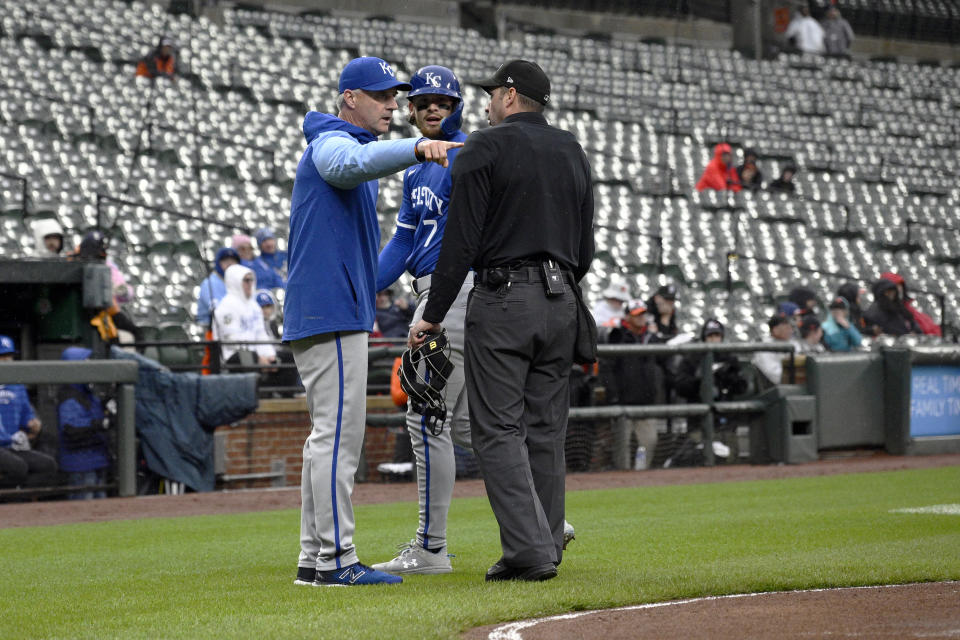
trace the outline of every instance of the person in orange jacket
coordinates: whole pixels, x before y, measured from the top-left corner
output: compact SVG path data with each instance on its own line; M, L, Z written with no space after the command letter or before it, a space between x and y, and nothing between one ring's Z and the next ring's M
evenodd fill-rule
M174 79L178 72L178 67L174 41L171 37L163 36L157 46L146 55L140 59L137 66L136 75L153 79L159 76Z
M706 189L740 191L742 187L740 180L732 161L732 147L726 143L719 143L714 148L714 157L708 164L696 186L697 191L702 191Z

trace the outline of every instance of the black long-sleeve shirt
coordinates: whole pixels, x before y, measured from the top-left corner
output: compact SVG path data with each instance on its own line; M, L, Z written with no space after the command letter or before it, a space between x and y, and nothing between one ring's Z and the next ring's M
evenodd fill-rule
M473 133L459 152L451 170L452 188L447 222L437 265L432 275L430 296L422 317L429 322L442 322L469 270L512 265L523 261L553 259L564 269L571 271L578 281L586 274L594 254L593 214L594 206L589 164L583 151L573 134L549 125L541 113L522 112L510 115L496 126Z

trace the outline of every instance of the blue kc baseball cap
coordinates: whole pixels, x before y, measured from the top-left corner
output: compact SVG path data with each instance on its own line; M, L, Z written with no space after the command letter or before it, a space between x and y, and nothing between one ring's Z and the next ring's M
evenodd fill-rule
M352 60L345 66L340 75L338 89L341 94L347 89L356 90L380 91L394 88L404 91L410 91L412 87L409 83L404 83L397 79L396 74L391 65L381 58L373 57L360 57Z
M0 335L0 355L12 354L17 352L13 340L9 337L5 335Z
M272 294L267 290L262 289L257 291L256 296L256 301L260 307L269 306L276 306L276 302Z

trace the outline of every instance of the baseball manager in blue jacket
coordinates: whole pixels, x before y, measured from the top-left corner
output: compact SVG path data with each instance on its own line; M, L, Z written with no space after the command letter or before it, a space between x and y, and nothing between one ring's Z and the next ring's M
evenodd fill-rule
M371 56L350 60L339 77L338 116L308 112L302 128L308 145L298 165L292 194L289 239L289 268L283 341L289 341L305 390L312 427L303 449L301 541L296 584L321 586L338 585L391 584L401 582L401 577L374 570L360 563L353 542L354 520L351 497L364 434L367 373L368 334L374 325L377 265L380 233L376 209L379 179L425 160L447 166L447 151L463 143L422 138L376 141L389 127L400 90L409 91L412 86L399 80L388 62Z

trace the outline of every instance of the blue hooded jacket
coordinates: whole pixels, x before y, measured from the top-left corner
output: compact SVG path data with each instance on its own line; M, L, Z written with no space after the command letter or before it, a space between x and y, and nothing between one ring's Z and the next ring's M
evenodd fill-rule
M372 331L375 315L377 260L380 232L376 209L378 179L417 163L415 149L420 137L378 142L372 133L329 114L308 112L302 128L308 144L298 166L292 194L289 239L289 269L284 311L284 341L290 341L337 331Z
M29 401L25 386L18 384L0 384L0 447L9 447L16 432L22 429L26 431L27 423L36 416Z
M102 428L104 413L101 401L93 392L89 384L62 385L58 397L59 465L63 472L82 472L91 471L107 467L110 463L106 433ZM67 347L62 354L61 360L74 361L86 360L91 354L90 349L79 347ZM79 446L72 445L67 435L68 431L79 435L81 429L92 429L91 435L83 439L83 444Z
M239 254L233 249L229 247L222 247L216 253L213 264L215 271L202 281L198 297L197 322L203 325L209 325L211 321L211 312L226 294L226 286L223 278L224 272L220 265L220 260L228 256L233 258L240 262Z

